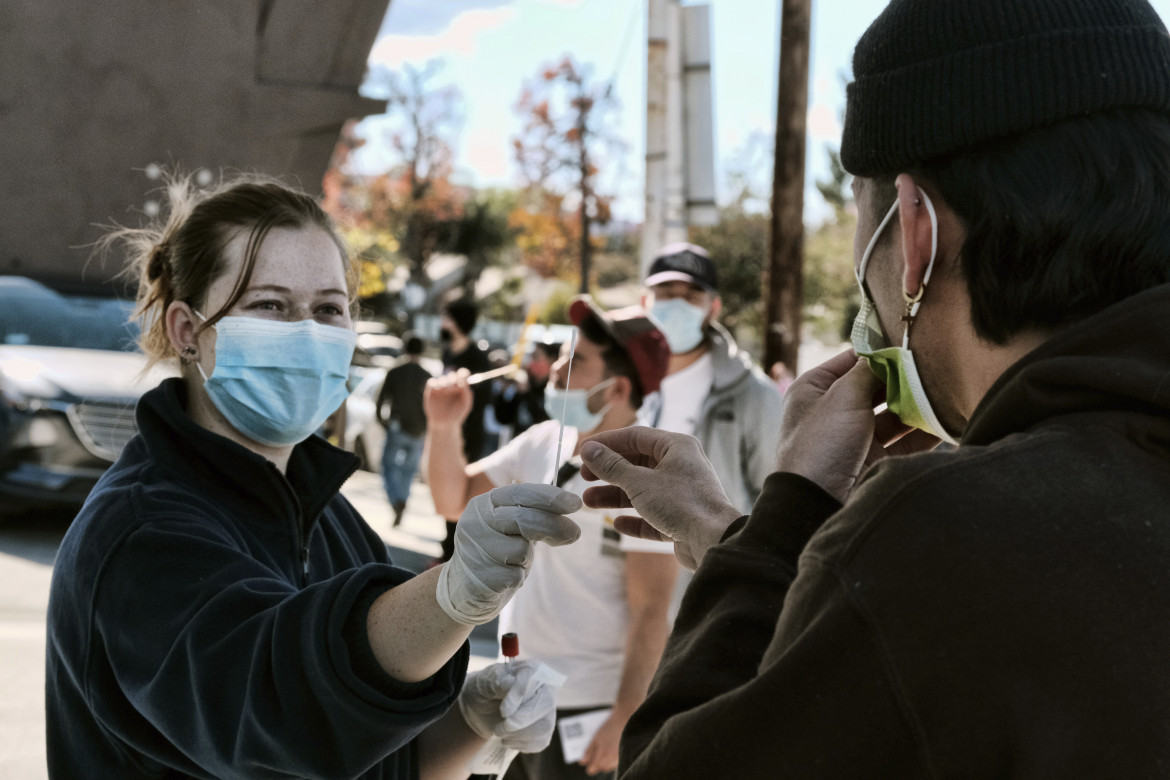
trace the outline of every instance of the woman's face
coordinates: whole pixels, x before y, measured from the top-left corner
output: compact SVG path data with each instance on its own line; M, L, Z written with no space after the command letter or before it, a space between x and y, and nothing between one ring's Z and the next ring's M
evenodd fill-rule
M230 316L247 316L293 322L311 318L322 324L352 328L344 264L337 246L326 232L316 228L272 228L261 244L248 287L226 314ZM210 285L207 295L207 309L216 313L229 298L242 267L247 234L239 234L228 243L225 253L226 271Z
M294 322L312 318L322 324L352 329L344 263L337 245L325 231L317 228L278 228L270 229L260 247L248 287L225 316L243 316ZM230 297L243 264L247 233L240 233L229 242L225 250L226 270L209 286L203 313L209 317L220 310ZM209 329L202 334L202 349L214 357L214 329Z

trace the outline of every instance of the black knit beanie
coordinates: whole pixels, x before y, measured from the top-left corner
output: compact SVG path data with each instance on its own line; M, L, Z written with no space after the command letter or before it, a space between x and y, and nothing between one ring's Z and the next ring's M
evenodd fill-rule
M1101 110L1122 107L1144 107L1170 113L1170 34L1147 0L893 0L857 43L853 61L854 82L847 87L847 107L841 151L843 168L856 175L871 176L897 173L989 140Z

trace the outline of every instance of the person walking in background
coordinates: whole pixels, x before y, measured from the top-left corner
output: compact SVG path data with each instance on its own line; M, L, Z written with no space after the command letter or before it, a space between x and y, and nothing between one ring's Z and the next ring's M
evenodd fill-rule
M424 341L415 334L408 334L405 340L405 355L402 361L388 372L380 390L377 400L377 416L387 430L382 462L382 476L388 499L394 512L393 526L400 524L410 493L410 489L421 458L426 428L426 421L423 405L423 391L431 375L419 362L424 349Z
M783 404L782 394L717 321L721 309L715 262L703 248L689 243L676 243L661 248L649 269L641 302L665 333L672 353L669 370L662 387L660 405L648 408L640 417L640 423L664 430L697 436L732 503L745 512L752 507L775 463Z
M517 757L504 780L582 780L592 773L610 774L617 764L619 736L632 710L643 700L669 631L668 610L678 570L671 545L619 537L607 512L583 512L571 516L582 528L582 540L551 555L537 555L526 588L526 598L500 617L500 633L515 632L522 638L526 657L548 664L569 678L557 694L559 722L610 707L579 762L568 763L557 739L541 754ZM498 452L470 465L460 457L460 418L471 405L471 395L463 373L431 381L427 390L429 474L437 509L446 514L457 514L480 493L511 482L556 483L571 491L584 490L577 447L584 436L633 424L643 398L657 391L670 359L665 339L639 306L604 313L585 296L570 303L570 319L581 328L570 370L568 353L554 365L547 393L550 411L559 416L564 405L566 415L563 440L557 418L531 427Z
M471 339L470 335L478 319L478 306L468 299L459 299L446 304L440 316L440 335L443 345L443 358L444 374L464 369L472 375L489 371L491 366L486 353ZM491 399L491 383L484 382L472 386L472 405L463 423L462 430L464 455L468 462L474 462L482 457L485 439L484 412ZM445 517L445 534L441 543L442 549L441 557L435 562L448 561L453 553L456 516Z

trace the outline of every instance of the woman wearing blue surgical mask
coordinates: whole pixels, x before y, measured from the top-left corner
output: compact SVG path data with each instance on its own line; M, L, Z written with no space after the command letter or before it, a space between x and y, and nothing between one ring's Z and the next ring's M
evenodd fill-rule
M460 522L471 541L449 563L416 577L392 564L385 545L338 492L357 460L313 433L343 403L353 346L354 265L329 219L311 197L271 180L249 179L198 192L182 179L172 183L166 223L111 234L106 245L125 247L140 269L139 313L147 363L178 359L178 374L142 397L136 413L139 432L94 490L62 542L50 592L46 692L48 765L51 777L269 777L466 778L468 762L490 735L519 750L540 750L550 740L554 717L552 691L532 664L498 665L467 675L469 631L495 617L525 579L535 539L559 545L576 539L577 527L562 516L580 507L577 497L550 486L514 485L485 495L468 507Z

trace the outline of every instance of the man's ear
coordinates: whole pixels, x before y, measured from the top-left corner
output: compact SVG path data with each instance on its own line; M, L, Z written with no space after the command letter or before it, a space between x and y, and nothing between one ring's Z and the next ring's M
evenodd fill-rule
M721 298L717 295L713 295L709 321L714 321L718 320L722 307Z
M912 297L918 294L925 282L925 276L935 249L932 245L937 239L925 199L919 186L909 174L902 173L895 180L898 194L900 227L902 236L904 268L903 275L903 290Z
M632 392L632 380L628 377L621 375L615 375L613 384L607 389L609 398L607 402L616 403L629 403Z

